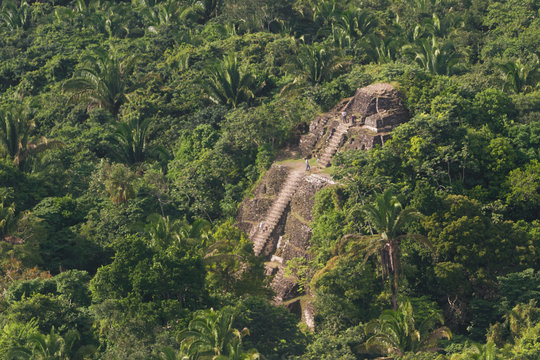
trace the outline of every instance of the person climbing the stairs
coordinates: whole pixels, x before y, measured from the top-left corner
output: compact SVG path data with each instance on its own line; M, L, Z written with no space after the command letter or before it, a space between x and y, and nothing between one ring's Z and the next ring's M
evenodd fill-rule
M342 120L345 124L347 121L347 113L344 109L341 113Z
M310 171L310 167L309 160L306 156L305 160L306 166L306 171Z

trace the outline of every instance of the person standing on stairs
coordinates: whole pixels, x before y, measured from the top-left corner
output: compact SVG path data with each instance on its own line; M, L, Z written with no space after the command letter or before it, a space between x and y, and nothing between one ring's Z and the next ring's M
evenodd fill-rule
M345 123L346 123L347 112L344 110L341 112L342 121Z
M310 171L310 167L309 160L306 156L305 160L306 168L305 172L306 171Z

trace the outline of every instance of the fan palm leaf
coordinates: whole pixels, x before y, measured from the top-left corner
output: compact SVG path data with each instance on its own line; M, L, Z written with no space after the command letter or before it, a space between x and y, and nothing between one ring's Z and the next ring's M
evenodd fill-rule
M81 61L83 65L77 72L73 78L65 82L63 86L63 91L71 93L70 101L86 101L89 108L97 107L106 109L117 119L122 104L127 101L127 93L128 89L126 76L131 70L135 60L135 56L127 57L122 61L112 53L110 54L103 49L95 49L92 55L85 56Z
M179 334L178 339L181 343L185 345L187 352L195 359L209 359L230 358L235 352L237 357L241 354L241 338L249 333L247 329L240 331L233 328L234 315L229 311L225 310L218 312L211 310L199 314L190 322L188 328Z
M367 334L372 335L366 342L367 349L376 349L380 352L390 355L396 355L401 356L408 352L416 353L422 351L438 351L437 342L439 339L451 337L451 331L445 326L434 329L437 325L443 323L443 319L441 314L437 312L430 314L417 330L415 322L413 308L409 300L399 304L398 310L386 310L376 319L367 324L365 330Z
M28 157L52 148L58 148L64 144L60 141L48 139L44 137L35 138L31 139L31 133L35 126L33 119L33 112L31 108L19 105L12 105L5 109L0 111L0 145L4 150L8 156L12 158L14 163L19 169L23 169L24 164Z
M210 76L206 83L206 87L209 93L209 98L215 102L231 106L235 109L241 102L248 102L255 98L256 93L266 84L259 81L250 73L245 70L241 69L236 56L223 57L223 60L209 69Z

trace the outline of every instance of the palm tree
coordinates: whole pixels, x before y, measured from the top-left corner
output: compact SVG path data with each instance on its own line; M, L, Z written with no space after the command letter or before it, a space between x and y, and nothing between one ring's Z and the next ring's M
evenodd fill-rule
M459 61L460 56L456 51L452 42L450 41L445 41L442 45L438 42L435 36L432 36L431 40L427 39L419 39L415 45L407 45L403 47L403 50L411 56L414 56L414 60L423 68L433 74L444 75L450 75L454 66Z
M312 4L311 8L313 15L313 21L319 23L323 28L329 26L337 20L341 14L342 9L337 5L340 3L336 0L324 1L319 0L315 0Z
M196 12L200 14L204 22L205 22L214 17L220 14L222 5L223 5L223 0L192 0L191 5Z
M353 55L356 55L357 48L356 43L359 38L371 33L378 24L377 20L369 13L361 11L345 11L334 25L332 23L332 31L331 35L335 46L341 49L349 49L353 51Z
M14 231L17 221L15 214L15 204L11 203L8 207L4 205L5 198L0 203L0 241L3 241L7 239L10 234Z
M499 69L502 71L505 82L503 89L504 90L510 89L517 93L529 91L533 90L539 87L540 75L540 62L537 60L535 64L531 66L521 63L520 59L513 61L509 61L503 64L499 65Z
M175 351L175 350L169 347L166 347L161 351L162 355L160 359L163 360L192 360L193 358L189 356L185 349L185 346L181 346L179 351Z
M145 226L146 233L148 233L152 241L152 245L163 250L170 246L174 241L179 243L183 241L182 236L185 232L184 228L187 222L178 220L171 220L168 216L165 217L155 214L148 216L149 223Z
M53 326L49 334L45 335L39 333L31 336L28 340L29 348L18 348L11 351L8 355L8 359L48 360L70 360L74 343L79 339L79 334L76 330L68 331L63 337L56 333Z
M413 10L417 15L422 14L428 14L433 11L435 7L441 3L441 0L409 0L409 6L411 6Z
M180 333L178 338L181 343L186 346L187 353L194 359L248 359L241 348L242 338L250 332L246 329L240 331L233 328L234 315L228 310L224 310L217 312L212 309L211 310L199 313L189 324L188 328Z
M71 93L70 101L76 101L83 100L87 101L89 108L97 107L106 109L117 119L122 104L127 101L127 97L128 87L126 77L130 72L134 63L134 56L129 57L121 61L114 53L110 53L102 49L95 49L93 55L85 56L82 60L83 65L77 72L73 78L65 82L63 87L64 91Z
M297 66L304 75L313 83L322 83L323 81L331 79L335 71L343 65L339 63L337 58L333 52L327 50L323 47L318 45L305 45L300 48L296 60Z
M459 27L464 27L464 23L459 14L457 13L450 13L446 15L441 19L436 13L433 13L431 18L422 19L424 20L415 27L414 33L416 35L414 39L415 40L421 37L426 34L431 36L435 36L441 38L448 38L449 34L454 34Z
M104 165L103 172L105 190L109 195L112 202L116 204L121 204L126 202L130 199L134 197L136 193L133 182L134 182L136 178L135 174L131 172L129 168L122 164L115 164L111 165L107 163Z
M35 126L32 112L29 107L18 105L13 105L2 111L0 109L0 144L6 153L12 158L15 165L22 170L25 160L30 156L39 153L51 148L58 147L63 144L60 141L50 140L45 137L30 139L31 133Z
M151 238L153 245L165 249L173 243L187 243L189 246L194 247L205 252L205 258L215 254L214 250L220 248L211 243L211 226L209 222L203 219L196 219L191 224L184 220L173 220L166 216L161 216L157 214L153 214L147 217L148 224L145 226L145 230Z
M373 32L373 30L377 27L378 23L377 19L372 15L366 11L353 10L344 12L339 18L336 24L339 28L343 29L351 38L357 39L361 37L365 36Z
M12 0L5 1L0 11L0 24L4 22L4 25L9 31L13 31L19 29L25 29L30 22L30 18L31 10L29 5L26 1L22 1L18 7L16 1Z
M360 46L365 52L367 57L372 61L378 64L383 64L391 62L396 60L397 50L400 44L399 39L395 39L391 36L382 36L375 34L369 34L365 39L360 42Z
M209 69L210 76L206 83L206 86L210 94L210 99L214 102L232 106L235 109L241 102L247 102L254 98L257 92L265 86L265 83L259 81L250 73L245 70L241 69L236 56L224 57L222 61Z
M173 24L177 23L182 20L186 20L197 21L201 15L198 12L199 6L190 6L178 0L166 0L168 1L153 5L145 4L141 13L149 25L149 30L156 32L156 27L160 25Z
M392 278L390 285L392 293L392 302L394 310L397 310L397 296L399 281L400 259L400 245L402 240L407 239L411 239L431 248L431 244L423 236L416 234L408 234L404 233L405 227L415 220L423 216L419 212L412 208L405 208L405 210L389 188L382 194L376 196L374 205L369 204L364 206L363 211L370 225L376 234L369 236L354 234L344 236L345 241L356 238L360 240L365 253L364 257L364 261L376 253L379 257L382 270L383 279L387 276Z
M340 49L352 49L353 47L353 40L346 30L340 27L332 25L332 30L331 37L333 41L334 46L335 46Z
M117 123L115 135L119 148L119 152L120 158L130 164L134 164L139 163L145 160L147 149L147 145L146 140L148 136L150 121L149 119L142 119L139 117L135 117L128 121Z
M416 353L422 351L434 352L440 350L437 345L438 340L443 338L450 339L452 335L449 329L445 326L434 329L438 324L443 324L443 318L440 312L431 313L420 325L417 330L415 322L412 304L408 301L401 303L398 310L385 310L378 318L371 321L365 328L366 334L372 335L366 342L366 346L368 350L374 348L388 355L393 355L402 356L407 352L411 352Z
M497 360L497 349L496 345L492 342L488 342L487 344L483 345L476 343L469 349L460 354L453 354L450 360Z

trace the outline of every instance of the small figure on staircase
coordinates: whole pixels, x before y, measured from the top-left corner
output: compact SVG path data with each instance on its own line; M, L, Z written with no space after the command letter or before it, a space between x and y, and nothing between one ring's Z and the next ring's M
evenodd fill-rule
M346 123L347 121L347 113L344 109L341 113L342 121Z
M306 156L305 161L306 167L306 171L310 171L310 167L309 160Z
M354 126L357 118L356 115L352 114L354 115L351 115L351 125Z
M261 221L259 225L259 231L264 231L264 221Z

